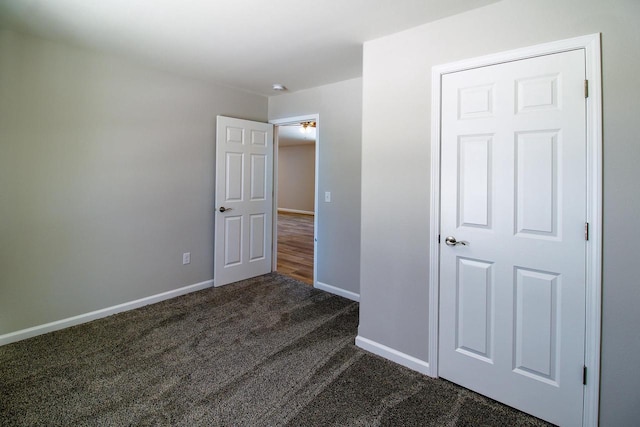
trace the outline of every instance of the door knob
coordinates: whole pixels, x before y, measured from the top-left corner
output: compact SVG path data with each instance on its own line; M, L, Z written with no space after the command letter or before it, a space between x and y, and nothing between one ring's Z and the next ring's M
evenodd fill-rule
M219 210L219 212L223 213L223 212L232 210L232 208L230 208L220 207Z
M445 242L448 246L452 246L461 245L466 246L467 244L467 242L461 241L457 241L455 237L451 236L449 236L445 238Z

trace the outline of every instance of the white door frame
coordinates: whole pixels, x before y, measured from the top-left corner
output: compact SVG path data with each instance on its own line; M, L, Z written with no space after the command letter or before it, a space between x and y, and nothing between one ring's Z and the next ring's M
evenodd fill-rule
M274 140L273 173L273 195L274 199L273 208L273 225L272 270L277 271L277 211L278 205L277 201L278 191L278 161L279 139L279 126L284 125L296 124L307 121L316 121L315 159L314 210L314 248L313 271L313 286L316 287L317 283L317 241L318 219L318 210L319 202L318 198L319 172L319 157L320 125L319 114L310 114L308 115L298 116L271 120L268 122L274 125Z
M585 341L585 365L588 369L587 382L585 386L583 413L583 426L598 426L600 367L601 311L602 225L602 133L601 62L600 33L568 39L437 66L432 68L431 169L430 211L431 217L430 229L429 326L429 376L438 377L439 307L439 277L440 191L441 79L444 74L567 51L581 49L585 50L586 79L588 80L588 96L586 104L587 138L587 186L586 190L587 202L587 220L589 224L589 237L586 247L586 318Z

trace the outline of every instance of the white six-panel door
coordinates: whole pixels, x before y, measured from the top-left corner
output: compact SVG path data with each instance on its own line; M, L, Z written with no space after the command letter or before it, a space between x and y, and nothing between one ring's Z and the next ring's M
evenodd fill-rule
M586 209L585 58L583 49L446 74L442 77L441 134L441 199L439 375L502 402L562 426L581 425L583 410L583 375L585 332L585 228ZM449 235L462 243L452 246L444 241Z
M271 272L273 190L273 125L264 123L219 116L217 121L216 158L215 229L214 260L214 285L219 286Z

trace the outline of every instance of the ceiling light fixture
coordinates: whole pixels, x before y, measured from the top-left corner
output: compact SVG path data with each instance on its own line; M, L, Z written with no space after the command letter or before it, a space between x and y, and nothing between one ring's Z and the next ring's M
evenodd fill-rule
M284 91L288 89L283 85L278 83L274 83L272 86L272 89L276 91Z
M300 129L302 133L308 133L311 127L312 128L316 128L316 122L314 121L309 121L305 122L301 122L300 124L301 128Z

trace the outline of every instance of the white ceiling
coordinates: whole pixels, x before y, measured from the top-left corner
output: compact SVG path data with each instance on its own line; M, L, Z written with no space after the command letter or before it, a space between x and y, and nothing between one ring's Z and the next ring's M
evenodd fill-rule
M498 0L189 0L0 0L0 24L47 38L135 59L163 68L269 96L276 94L271 88L271 83L283 83L290 92L362 76L362 46L363 42L491 3Z
M309 127L304 133L301 130L301 126L297 125L280 125L278 128L278 142L279 146L287 146L300 145L315 144L316 140L316 128Z

